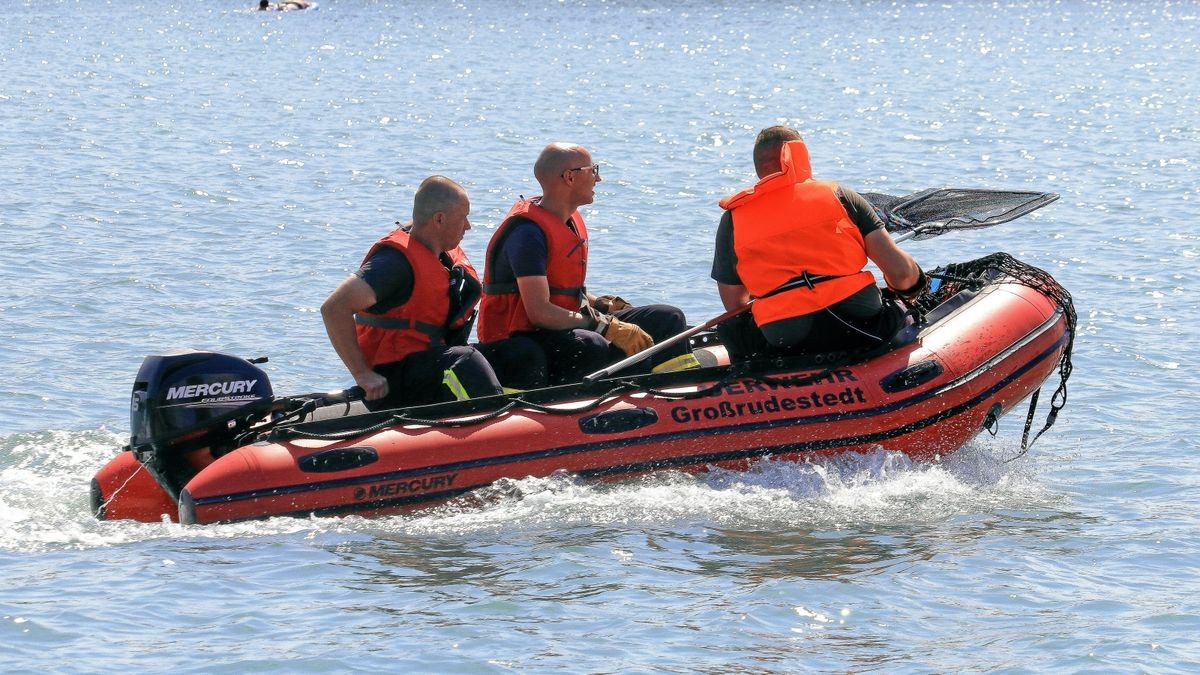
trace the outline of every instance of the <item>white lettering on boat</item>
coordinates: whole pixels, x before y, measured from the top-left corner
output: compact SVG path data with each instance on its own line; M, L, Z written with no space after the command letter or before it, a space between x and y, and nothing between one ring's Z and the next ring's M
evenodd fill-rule
M184 398L190 398L220 396L231 396L251 393L258 380L241 380L179 386L170 388L165 400L172 400Z
M698 406L679 405L671 409L671 417L676 423L684 424L721 419L754 416L784 412L806 411L814 409L835 408L866 403L866 398L862 388L848 386L839 392L814 392L802 395L781 397L773 395L765 399L746 402L723 401L715 404Z

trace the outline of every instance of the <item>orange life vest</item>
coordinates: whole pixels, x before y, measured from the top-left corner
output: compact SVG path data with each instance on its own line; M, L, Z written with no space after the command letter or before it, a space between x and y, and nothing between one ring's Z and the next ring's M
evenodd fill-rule
M819 282L754 301L752 309L756 324L761 325L814 312L834 304L875 282L874 275L863 269L867 263L864 238L836 194L836 184L812 180L807 148L802 141L789 141L781 149L781 171L762 179L753 187L721 200L720 205L732 212L734 250L737 257L737 272L752 297L758 298L788 282L806 275L820 278Z
M400 251L411 265L414 279L411 297L403 304L379 314L362 312L355 315L358 344L370 366L398 362L412 353L444 345L447 333L463 327L475 312L475 302L468 303L450 317L450 289L451 272L431 250L415 239L402 227L376 242L368 253L364 261L381 246L388 246ZM478 275L460 247L447 252L454 267L478 282Z
M478 325L479 340L487 342L507 338L514 333L536 329L526 312L515 280L500 282L495 281L496 260L516 218L523 218L534 222L541 230L547 241L546 269L551 303L568 310L578 311L586 295L585 282L588 250L586 226L578 210L571 215L575 232L556 216L538 205L539 197L519 200L511 209L490 240L485 259L484 286Z

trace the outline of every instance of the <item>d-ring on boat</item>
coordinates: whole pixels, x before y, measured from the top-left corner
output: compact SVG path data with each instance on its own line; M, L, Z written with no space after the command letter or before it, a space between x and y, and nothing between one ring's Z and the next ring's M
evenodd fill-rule
M136 379L131 400L131 441L92 479L91 502L98 518L210 523L289 515L376 514L453 499L506 477L545 476L561 470L592 478L617 478L667 468L698 473L712 466L742 470L760 458L801 461L835 454L887 449L925 460L952 453L1027 398L1030 403L1021 447L1028 447L1040 387L1057 370L1060 377L1042 432L1049 428L1065 402L1076 319L1070 294L1045 272L1000 253L931 270L931 290L914 304L915 322L879 348L857 353L824 353L730 364L711 327L742 310L731 311L684 334L705 367L672 373L622 377L619 363L576 384L446 404L370 413L347 392L275 397L266 373L252 362L219 353L188 351L146 357ZM1016 218L1057 199L1052 193L941 188L902 197L868 194L896 240L929 238L949 231L993 226Z

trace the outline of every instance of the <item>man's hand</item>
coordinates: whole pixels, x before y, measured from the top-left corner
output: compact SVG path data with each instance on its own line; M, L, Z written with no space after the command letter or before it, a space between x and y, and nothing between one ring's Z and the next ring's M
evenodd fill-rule
M321 314L332 346L356 382L364 391L366 400L376 400L388 395L388 383L384 377L371 369L357 341L354 313L376 304L377 299L371 286L357 275L350 275L330 295L321 306Z
M645 331L635 324L623 322L610 317L602 335L624 352L627 356L631 356L652 346L655 342Z
M364 390L365 394L365 400L378 400L388 395L389 391L389 386L386 378L373 370L367 370L355 376L356 384Z
M918 275L917 281L909 288L905 289L891 289L895 295L910 305L924 293L928 290L929 285L929 281L927 276L919 266L917 267Z

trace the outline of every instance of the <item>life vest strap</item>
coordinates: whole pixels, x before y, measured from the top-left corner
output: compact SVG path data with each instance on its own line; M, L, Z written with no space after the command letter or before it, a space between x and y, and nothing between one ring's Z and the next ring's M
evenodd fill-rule
M808 288L813 289L815 284L834 279L839 277L836 275L810 275L806 270L797 278L803 281Z
M794 290L803 286L813 290L816 284L853 275L813 275L805 271L800 275L793 278L782 284L775 289L757 297L768 297L789 290Z
M422 322L414 322L408 319L395 318L363 314L355 314L354 319L356 324L377 328L385 329L406 330L411 329L428 335L435 340L440 340L444 334L443 327Z

